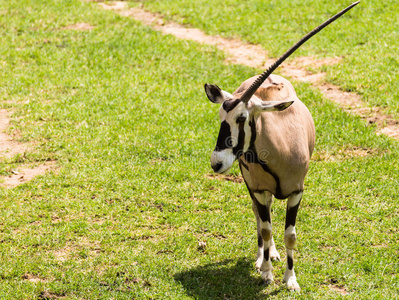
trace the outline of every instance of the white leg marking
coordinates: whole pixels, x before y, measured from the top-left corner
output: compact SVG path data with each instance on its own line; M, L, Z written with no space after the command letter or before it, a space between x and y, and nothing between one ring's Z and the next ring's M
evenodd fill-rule
M270 208L273 202L272 194L270 192L264 191L266 192L259 193L255 192L254 194L259 203Z
M287 206L288 208L298 205L298 203L301 201L303 193L304 192L300 192L300 193L292 195L290 195L288 199Z
M269 252L271 260L276 261L280 261L280 256L275 246L274 240L272 236L271 243L271 244L269 248Z
M255 265L255 268L260 271L264 257L263 250L263 245L262 247L258 247L257 258Z

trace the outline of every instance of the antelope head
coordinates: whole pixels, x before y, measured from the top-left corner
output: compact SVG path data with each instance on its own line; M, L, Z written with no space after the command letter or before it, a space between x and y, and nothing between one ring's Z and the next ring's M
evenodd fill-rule
M254 126L254 116L262 112L281 111L289 107L294 101L263 101L255 95L251 95L245 93L241 93L234 95L222 90L216 85L205 84L205 90L208 97L211 102L221 104L219 115L221 123L216 145L211 157L211 165L214 171L218 173L226 173L231 167L235 160L248 151L253 133L250 127ZM278 87L271 85L270 88L278 89ZM250 92L253 94L257 88Z

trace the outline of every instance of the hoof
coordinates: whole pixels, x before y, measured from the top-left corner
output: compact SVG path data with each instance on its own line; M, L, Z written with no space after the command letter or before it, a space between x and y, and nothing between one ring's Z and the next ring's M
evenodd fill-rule
M271 280L267 279L269 280L264 280L263 283L265 286L268 286L272 284L273 282L273 280Z
M289 285L287 284L288 291L289 290L293 292L299 292L300 290L300 285L299 287L298 283L294 283L296 284Z
M271 284L274 280L273 281L273 276L271 271L261 271L261 277L263 281L265 284L266 285L267 285Z
M284 279L284 283L285 281L287 285L288 290L298 292L296 291L300 291L300 287L295 277L292 277L290 278L286 281Z

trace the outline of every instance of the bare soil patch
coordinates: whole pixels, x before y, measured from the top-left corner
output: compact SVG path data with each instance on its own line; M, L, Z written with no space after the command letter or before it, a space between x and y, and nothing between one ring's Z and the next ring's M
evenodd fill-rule
M70 255L73 250L71 247L67 246L54 252L53 254L56 260L61 262L65 261L70 258L69 257Z
M231 181L235 183L240 183L244 182L242 176L238 175L226 175L213 173L211 174L207 174L206 177L210 179L214 179L221 180Z
M313 57L309 57L303 56L305 57L300 57L296 58L293 62L293 64L298 66L301 67L308 67L319 68L325 65L334 65L339 63L343 60L342 59L341 57L334 57L319 59Z
M78 24L73 24L65 27L62 29L67 30L80 30L82 31L94 29L95 27L87 23L76 23Z
M100 242L96 241L92 242L88 240L84 238L77 241L70 241L62 248L56 251L52 252L56 261L63 262L69 259L82 259L82 254L77 254L80 252L84 253L89 257L94 257L98 255L102 250L100 244Z
M115 1L108 3L99 3L104 9L113 10L119 12L122 16L131 17L153 28L166 34L171 34L182 39L191 40L206 44L214 45L219 49L228 54L227 62L244 65L252 67L264 69L275 61L270 59L267 52L259 45L248 44L236 39L226 39L219 36L209 36L200 30L193 28L187 28L174 22L166 22L161 15L148 12L139 7L136 7L128 9L128 3L121 1ZM330 65L340 63L343 58L337 57L321 59L316 59L312 57L302 57L294 59L292 62L284 63L281 67L281 72L285 75L297 80L311 83L312 85L322 91L325 96L347 112L352 113L361 117L365 120L376 125L378 129L378 133L399 139L399 126L398 122L390 116L385 114L379 109L369 107L363 102L358 94L343 91L337 86L325 82L325 73L312 73L309 68L319 68L324 65ZM376 122L368 121L371 113Z
M14 140L14 137L9 135L5 132L10 124L10 112L4 109L0 110L0 159L8 159L13 157L18 154L23 155L25 152L30 151L30 144L21 143ZM43 164L41 164L32 168L32 166L22 166L17 170L13 170L13 175L0 177L4 181L0 184L8 188L12 188L31 180L37 176L42 175L51 169L54 169L56 165L54 161L50 161Z
M383 155L381 154L385 152L378 149L370 148L354 147L350 147L348 148L342 149L335 151L318 151L313 154L312 159L312 160L319 161L339 161L351 158L366 157L370 156L371 155Z
M332 284L331 284L327 286L329 287L329 289L336 292L340 293L342 295L347 295L348 293L348 292L345 288L345 287L340 286Z
M35 283L41 282L45 282L48 281L36 275L30 274L31 273L27 273L22 276L22 279Z
M66 299L66 296L63 294L54 293L50 291L43 291L38 295L38 299L42 300L59 299Z
M10 158L18 154L22 154L28 150L29 146L25 144L15 141L12 136L5 133L5 132L9 126L10 120L9 116L10 112L4 109L0 109L0 157Z
M12 188L29 181L38 176L44 174L48 171L55 168L56 164L55 161L48 161L33 168L25 167L23 167L19 170L14 170L12 175L11 175L7 177L3 177L4 181L3 181L2 185L8 188Z

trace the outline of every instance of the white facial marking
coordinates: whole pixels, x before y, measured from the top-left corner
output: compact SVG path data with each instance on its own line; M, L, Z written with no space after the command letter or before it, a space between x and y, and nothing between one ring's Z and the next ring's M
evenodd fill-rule
M244 128L245 136L243 151L245 152L248 151L250 145L251 135L251 129L249 125L249 116L247 116L246 124Z
M219 110L219 117L222 122L226 119L227 112L222 108Z
M211 156L211 164L212 166L216 166L218 164L222 164L221 168L216 172L222 174L228 172L235 160L235 156L233 153L232 149L224 149L226 150L218 151L214 151Z

